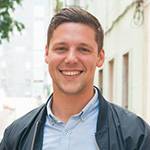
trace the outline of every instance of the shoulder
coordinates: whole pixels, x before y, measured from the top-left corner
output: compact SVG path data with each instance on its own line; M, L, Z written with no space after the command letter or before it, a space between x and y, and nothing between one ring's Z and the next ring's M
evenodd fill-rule
M32 110L21 117L15 120L9 127L17 126L21 126L22 127L28 125L39 113L45 105L42 105Z
M129 150L136 149L144 150L148 150L150 146L150 126L140 117L134 113L117 105L111 103L106 100L105 99L101 94L99 91L100 108L98 124L98 127L101 129L105 123L106 126L108 126L108 132L110 136L110 139L114 140L114 138L116 142L119 142L120 141L124 147Z
M141 117L130 111L117 105L113 104L110 103L110 106L112 114L115 116L121 125L126 126L130 125L131 127L131 124L134 125L133 127L136 127L136 125L141 127L141 128L145 126L142 125L145 125L149 127L149 126Z
M129 126L134 129L137 128L143 129L146 128L149 130L150 130L150 126L139 116L132 112L122 107L115 104L109 102L103 97L98 88L95 88L99 91L98 92L100 103L100 113L103 113L104 117L102 118L108 117L108 120L110 120L114 122L116 124L128 129Z
M17 137L19 137L30 125L37 117L44 108L45 105L42 105L38 107L29 112L23 116L19 118L9 125L6 129L4 133L4 137L3 137L5 140L6 142L9 138L14 137L12 138L17 139Z
M111 113L114 121L117 127L117 130L121 133L126 145L130 145L130 147L133 147L129 144L134 143L133 145L138 145L139 147L139 148L147 150L147 145L149 148L150 144L150 126L140 117L132 112L129 111L119 106L113 104L109 104L110 106Z
M36 108L23 116L16 120L5 129L4 135L2 141L0 143L0 149L17 149L18 142L19 142L23 135L27 133L28 130L30 130L31 126L32 125L36 122L34 121L40 118L38 117L41 117L43 113L45 109L44 109L45 104L43 105L42 105L37 108Z

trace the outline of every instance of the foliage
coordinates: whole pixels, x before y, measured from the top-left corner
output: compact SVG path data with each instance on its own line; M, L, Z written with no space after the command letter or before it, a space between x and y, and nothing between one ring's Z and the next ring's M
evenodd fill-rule
M0 0L0 43L2 43L2 39L3 40L5 39L9 41L10 35L10 33L12 33L15 27L19 33L23 28L24 30L24 25L13 18L12 15L15 9L16 4L17 5L20 5L22 0Z
M63 2L59 0L56 0L56 4L55 11L56 13L60 11L61 10L63 6Z

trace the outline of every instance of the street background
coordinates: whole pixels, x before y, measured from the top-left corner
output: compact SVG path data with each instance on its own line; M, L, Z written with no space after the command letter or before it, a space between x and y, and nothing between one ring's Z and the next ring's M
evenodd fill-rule
M14 120L36 107L45 102L52 91L52 86L50 77L47 70L47 67L44 61L44 50L46 42L47 30L51 17L61 8L71 6L79 6L87 10L97 17L103 26L105 35L104 43L105 57L105 62L102 68L96 70L95 79L94 84L100 88L105 98L111 102L121 106L141 116L146 122L150 124L150 44L150 0L85 0L87 1L79 0L45 0L41 2L41 0L22 0L21 5L17 5L13 14L14 17L25 25L25 29L20 32L14 31L9 41L4 40L0 45L0 139L1 139L5 128Z

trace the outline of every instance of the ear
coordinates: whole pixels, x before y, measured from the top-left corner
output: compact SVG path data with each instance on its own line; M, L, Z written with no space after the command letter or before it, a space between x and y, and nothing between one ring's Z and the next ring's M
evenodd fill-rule
M96 66L98 67L102 67L102 66L104 63L105 53L103 49L101 49L98 54L98 58Z
M48 65L48 52L49 50L47 44L45 47L45 61Z

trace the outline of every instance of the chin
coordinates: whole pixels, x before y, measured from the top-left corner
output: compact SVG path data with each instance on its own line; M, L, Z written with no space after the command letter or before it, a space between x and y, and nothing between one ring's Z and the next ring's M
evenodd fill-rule
M66 87L66 86L63 88L61 88L63 92L64 93L70 95L76 95L80 93L82 90L83 92L83 88L81 86L75 87L77 86L73 86L69 87L71 86Z

